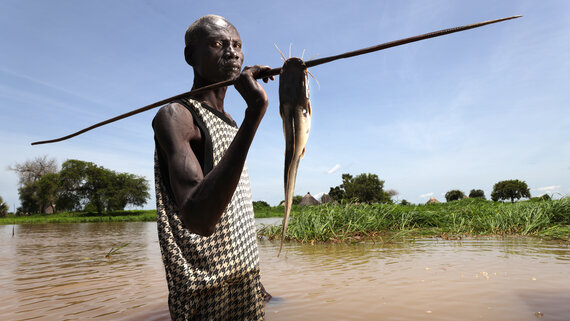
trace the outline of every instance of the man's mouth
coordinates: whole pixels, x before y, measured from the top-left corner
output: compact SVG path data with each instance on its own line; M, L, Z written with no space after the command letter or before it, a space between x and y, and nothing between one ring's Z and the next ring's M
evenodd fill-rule
M240 71L241 69L241 65L233 63L223 64L223 69L230 70Z

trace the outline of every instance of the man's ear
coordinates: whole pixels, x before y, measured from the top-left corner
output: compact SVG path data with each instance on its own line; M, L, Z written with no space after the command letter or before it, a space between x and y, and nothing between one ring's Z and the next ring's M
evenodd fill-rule
M185 47L184 52L185 59L187 63L191 66L193 66L193 61L191 52L190 47Z

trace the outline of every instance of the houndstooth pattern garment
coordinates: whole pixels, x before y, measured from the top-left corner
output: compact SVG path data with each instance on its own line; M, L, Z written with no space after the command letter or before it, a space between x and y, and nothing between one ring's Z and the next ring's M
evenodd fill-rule
M172 320L262 320L264 316L264 307L260 293L260 279L259 262L256 235L248 173L244 165L239 183L229 205L217 224L214 233L208 237L203 237L188 231L182 222L173 198L163 179L158 152L155 150L155 176L158 230L159 240L169 291L169 307ZM191 112L198 123L206 129L206 137L210 136L211 148L213 155L213 167L217 165L237 132L236 125L221 114L194 100L181 101Z

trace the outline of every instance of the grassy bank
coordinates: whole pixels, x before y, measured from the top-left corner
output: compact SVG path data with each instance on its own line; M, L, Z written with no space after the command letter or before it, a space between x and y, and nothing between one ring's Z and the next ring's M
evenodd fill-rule
M371 205L357 205L353 204L300 207L293 206L291 217L287 233L287 239L305 242L317 241L322 242L355 241L381 238L387 235L414 236L438 236L446 238L480 235L526 235L552 238L570 241L570 197L559 200L534 202L528 201L513 203L500 203L476 199L467 199L448 203L404 206L391 204ZM32 224L57 223L156 221L156 210L139 210L137 211L120 211L108 214L78 213L63 213L23 216L10 216L0 219L0 224ZM255 218L278 217L283 215L284 207L255 207ZM258 234L271 239L279 239L281 232L281 226L266 226Z
M570 237L570 197L561 200L534 202L500 203L476 199L467 199L448 203L408 206L388 204L374 205L325 205L310 207L303 207L293 212L288 228L287 239L305 242L356 241L379 238L386 234L394 234L414 236L440 236L444 238L479 235L527 235L554 238L568 241ZM269 226L260 231L260 235L273 239L280 238L281 226Z
M0 224L6 225L17 224L34 224L57 223L78 223L101 222L122 222L145 221L156 221L156 210L134 210L132 211L119 211L111 213L102 214L78 212L69 212L50 214L37 214L25 216L8 216L4 218L0 218Z
M96 213L78 212L67 212L51 214L38 214L23 216L8 215L7 217L0 218L0 225L25 224L63 223L78 223L101 222L118 222L149 221L156 221L156 210L134 210L130 211L119 211L111 213L100 214ZM261 207L255 209L255 218L261 218L283 216L284 211L283 207Z

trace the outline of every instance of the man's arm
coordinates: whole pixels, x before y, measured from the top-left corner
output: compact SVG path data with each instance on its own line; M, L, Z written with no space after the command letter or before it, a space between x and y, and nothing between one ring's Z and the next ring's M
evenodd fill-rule
M185 108L178 104L172 104L161 109L155 117L155 134L161 149L165 154L169 171L170 184L184 224L191 232L208 237L214 232L214 228L230 201L239 181L251 142L264 115L268 104L267 97L262 86L253 78L270 67L255 66L250 68L246 67L239 77L235 80L235 86L247 103L247 107L244 120L232 142L216 167L205 176L195 154L190 145L190 141L201 139L200 132L194 122L191 114Z

